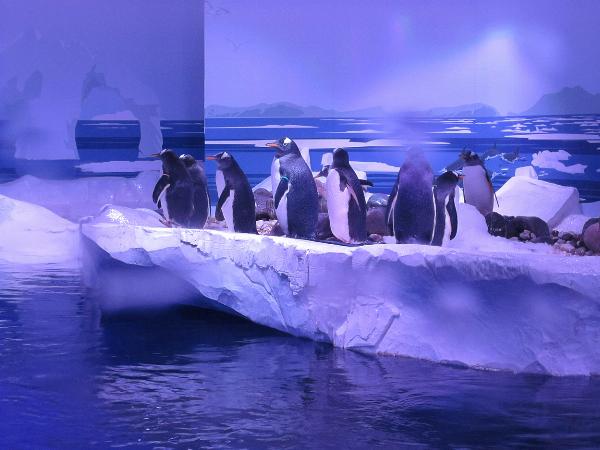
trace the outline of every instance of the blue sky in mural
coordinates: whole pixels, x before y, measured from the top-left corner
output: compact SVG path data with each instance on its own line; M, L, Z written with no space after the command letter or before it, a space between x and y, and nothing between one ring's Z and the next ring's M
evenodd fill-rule
M538 0L520 1L383 1L365 2L360 0L320 1L265 0L260 2L210 0L206 5L206 104L244 106L260 102L289 101L304 105L311 104L329 108L350 109L379 106L389 109L420 109L477 102L491 104L502 114L525 111L544 94L569 86L579 85L594 93L600 91L600 53L590 34L600 13L600 2L592 0L552 2Z

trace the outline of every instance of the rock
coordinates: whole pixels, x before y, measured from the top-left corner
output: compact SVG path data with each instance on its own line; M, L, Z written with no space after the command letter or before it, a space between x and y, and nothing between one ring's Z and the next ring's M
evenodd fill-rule
M583 233L583 240L587 248L595 253L600 253L600 219L593 219L585 225Z
M593 256L594 254L594 252L590 250L586 251L585 255L588 256Z
M257 230L258 234L262 235L273 236L283 236L283 231L279 225L278 220L270 220L266 221L262 220L258 220L256 226L257 224Z
M538 179L538 176L536 171L534 167L530 166L525 166L523 167L519 167L515 169L515 177L522 177L534 179Z
M380 193L375 193L370 196L370 197L367 203L367 208L382 207L387 207L389 195Z
M497 194L499 206L495 206L495 211L505 216L535 216L546 222L549 227L554 228L564 219L571 214L581 214L581 208L579 202L579 194L576 188L559 185L535 179L523 177L512 177L498 190Z
M379 234L370 234L368 238L371 241L376 243L380 243L383 242L383 236Z
M519 237L515 236L508 239L511 239L509 240L515 241L519 241Z
M485 218L489 233L494 236L505 237L511 237L507 235L507 226L508 218L496 212L488 213Z
M586 253L586 249L582 247L578 247L580 248L576 248L574 253L579 256L584 256Z
M519 239L525 241L527 241L531 239L532 238L531 233L530 231L526 230L519 234Z
M317 230L317 240L327 240L334 237L330 227L330 223L329 218L327 213L319 213L318 217Z
M572 253L575 249L575 248L572 244L568 243L566 243L558 246L558 248L562 251L566 253Z
M276 219L276 215L273 198L271 192L264 188L259 188L254 191L254 195L256 207L256 220L271 220Z
M565 241L570 241L574 239L574 235L572 233L568 232L562 232L558 234L559 238Z
M386 207L380 207L372 207L367 210L367 234L373 234L386 235L390 233L389 232L385 221L385 217Z

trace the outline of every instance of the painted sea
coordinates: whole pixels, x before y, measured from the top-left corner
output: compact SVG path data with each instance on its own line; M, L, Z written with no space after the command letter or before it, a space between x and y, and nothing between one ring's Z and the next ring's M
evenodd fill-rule
M160 129L145 131L152 136L157 135L156 145L174 149L180 153L191 153L199 158L225 150L234 154L254 186L269 175L272 151L263 144L284 136L292 137L302 147L310 149L311 166L314 171L320 170L322 155L338 147L346 147L358 169L366 171L374 186L371 191L386 193L390 191L406 149L415 146L424 149L435 173L447 168L457 168L457 157L464 148L477 152L484 160L497 190L512 175L517 167L534 164L541 180L577 187L583 202L600 201L600 115L468 118L393 117L375 118L209 118L204 121L161 121ZM77 124L75 140L81 160L62 161L30 160L10 160L7 155L14 153L14 142L0 141L0 181L6 181L28 172L37 176L70 177L112 175L133 176L149 167L149 155L138 151L142 129L137 121L81 121ZM88 162L127 160L89 169L82 169ZM213 196L215 197L214 164L206 164Z
M600 201L600 115L559 116L484 118L389 118L385 119L361 118L210 118L206 120L206 154L226 150L234 154L254 185L268 175L273 150L264 147L264 143L285 136L293 138L302 147L310 148L312 170L319 171L322 154L342 146L349 150L352 161L366 163L355 166L366 171L375 185L372 191L386 193L390 191L407 148L417 146L424 150L435 172L441 172L445 167L457 168L458 155L465 148L475 151L484 158L496 190L512 176L517 167L534 164L542 180L578 187L582 201ZM212 174L212 167L208 165L207 170ZM365 164L368 162L378 162L383 164Z

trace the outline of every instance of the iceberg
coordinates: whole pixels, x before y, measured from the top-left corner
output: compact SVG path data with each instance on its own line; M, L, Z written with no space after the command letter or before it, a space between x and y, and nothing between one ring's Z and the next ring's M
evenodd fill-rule
M240 315L254 322L294 335L370 354L398 355L487 369L566 375L588 375L600 372L600 258L563 256L544 244L527 244L490 236L485 230L485 220L469 205L459 204L459 234L451 248L412 245L382 244L352 247L295 239L208 230L170 229L158 226L158 216L152 211L109 206L80 224L86 279L90 286L115 286L111 264L134 271L131 280L117 279L131 298L122 300L137 305L187 301ZM154 282L151 288L136 289L136 283ZM178 291L180 296L168 295L169 291ZM161 284L160 294L152 291ZM116 306L104 303L103 308Z

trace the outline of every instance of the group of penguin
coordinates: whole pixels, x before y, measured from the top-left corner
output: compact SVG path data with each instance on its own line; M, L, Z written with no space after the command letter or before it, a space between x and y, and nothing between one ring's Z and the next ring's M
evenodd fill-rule
M400 170L388 201L385 218L389 234L395 236L396 242L435 245L443 245L456 236L458 225L456 202L456 189L459 179L463 178L464 200L474 206L485 216L493 210L494 193L490 179L483 163L475 153L466 151L461 154L464 163L462 176L448 170L434 179L433 171L421 151L410 150ZM319 215L319 198L315 177L303 157L297 144L287 137L266 145L275 151L271 167L272 194L277 220L284 234L289 237L316 240ZM204 228L211 210L206 176L203 167L190 155L184 154L179 157L171 150L165 149L155 155L162 160L162 174L154 189L153 200L163 212L165 225L195 228ZM332 234L343 244L361 244L367 241L367 205L363 188L364 180L360 180L350 164L348 152L341 147L333 151L333 161L316 176L326 176L325 191L329 222ZM254 194L246 176L234 157L226 151L206 158L217 162L216 181L218 197L215 213L215 219L225 221L229 230L245 233L257 233Z

